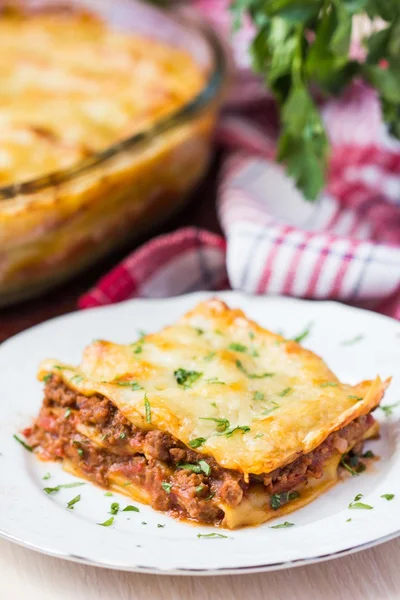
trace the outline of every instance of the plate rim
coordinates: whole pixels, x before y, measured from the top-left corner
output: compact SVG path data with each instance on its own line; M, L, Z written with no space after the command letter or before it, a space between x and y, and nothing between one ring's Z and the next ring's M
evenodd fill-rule
M27 549L35 551L45 555L91 566L129 572L164 575L190 575L205 576L243 574L272 571L318 563L341 557L376 546L394 539L400 535L400 529L372 540L333 552L325 554L259 565L230 567L204 568L194 569L183 567L172 568L168 567L148 567L139 564L131 565L118 565L63 552L57 552L27 542L0 528L0 537ZM370 318L382 319L400 328L400 322L386 315L383 315L367 309L355 307L331 300L323 300L319 301L276 295L261 297L232 290L220 292L207 291L195 292L178 296L165 298L133 298L117 304L96 307L89 309L89 313L107 312L120 306L134 304L138 302L142 304L164 301L173 302L180 299L193 298L219 297L227 301L242 298L247 301L251 301L252 299L281 301L286 304L319 305L332 306L352 312L363 313ZM53 317L24 330L5 340L0 346L2 350L10 342L14 342L20 337L33 332L38 328L50 326L55 322L67 321L87 311L77 310L66 314Z

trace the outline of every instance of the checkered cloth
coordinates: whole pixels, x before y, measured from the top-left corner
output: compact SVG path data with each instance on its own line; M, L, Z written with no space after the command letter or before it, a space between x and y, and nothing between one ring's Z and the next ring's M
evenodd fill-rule
M216 133L216 142L226 150L218 185L218 212L225 238L194 228L187 228L153 239L127 257L80 300L80 308L87 308L116 302L135 297L164 297L198 290L231 288L255 294L280 294L319 299L334 299L376 310L400 319L400 144L389 137L382 122L380 107L375 92L359 81L354 83L340 99L328 102L322 110L332 149L327 186L317 203L306 202L274 160L277 135L276 111L272 100L242 66L238 71L240 99L233 97L223 112ZM210 16L210 4L224 4L225 0L197 0Z

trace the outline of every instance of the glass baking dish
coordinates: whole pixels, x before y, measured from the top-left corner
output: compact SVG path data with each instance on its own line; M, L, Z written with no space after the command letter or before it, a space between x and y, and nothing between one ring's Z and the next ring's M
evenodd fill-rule
M132 0L69 0L61 5L87 9L115 27L141 34L184 48L195 60L205 75L205 85L199 94L173 113L152 123L151 127L117 143L66 170L57 172L29 181L0 188L0 306L36 295L73 275L117 247L153 228L180 207L192 189L204 174L210 158L213 130L226 78L226 61L220 43L209 29L186 16L166 13L151 6ZM30 11L54 6L54 0L24 0L18 4Z

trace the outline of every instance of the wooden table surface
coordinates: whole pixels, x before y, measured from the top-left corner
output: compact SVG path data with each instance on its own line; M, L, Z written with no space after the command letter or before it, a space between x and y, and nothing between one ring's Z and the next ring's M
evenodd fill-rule
M340 599L357 600L400 599L400 539L379 546L350 556L309 566L262 574L215 577L172 577L118 572L81 565L41 555L0 539L0 600L210 600L240 600L247 598L254 600L336 600ZM0 311L0 342L20 331L47 319L76 309L77 298L123 257L119 254L109 258L82 276L39 299L23 303ZM208 182L201 186L190 205L163 228L164 232L186 225L196 225L216 232L220 231L216 216L213 187Z

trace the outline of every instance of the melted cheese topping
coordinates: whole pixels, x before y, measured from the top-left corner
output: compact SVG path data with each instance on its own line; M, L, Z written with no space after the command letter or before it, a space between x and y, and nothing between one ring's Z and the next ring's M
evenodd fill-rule
M92 16L74 13L40 13L29 16L4 14L0 19L0 185L23 181L58 170L64 169L120 140L148 127L152 122L170 113L196 95L203 86L204 76L188 53L148 38L135 36L111 29Z
M360 415L369 413L379 402L387 385L378 378L353 386L342 384L317 355L260 327L246 318L242 311L230 309L220 300L210 300L199 305L175 324L156 334L146 336L132 345L119 345L102 341L93 342L85 351L79 370L49 359L40 366L39 379L50 373L58 373L67 385L86 395L98 393L110 399L133 424L142 429L160 429L170 433L187 445L194 439L201 438L205 441L195 450L214 457L221 466L248 474L268 473L291 462L300 454L312 451L333 431L340 429Z

